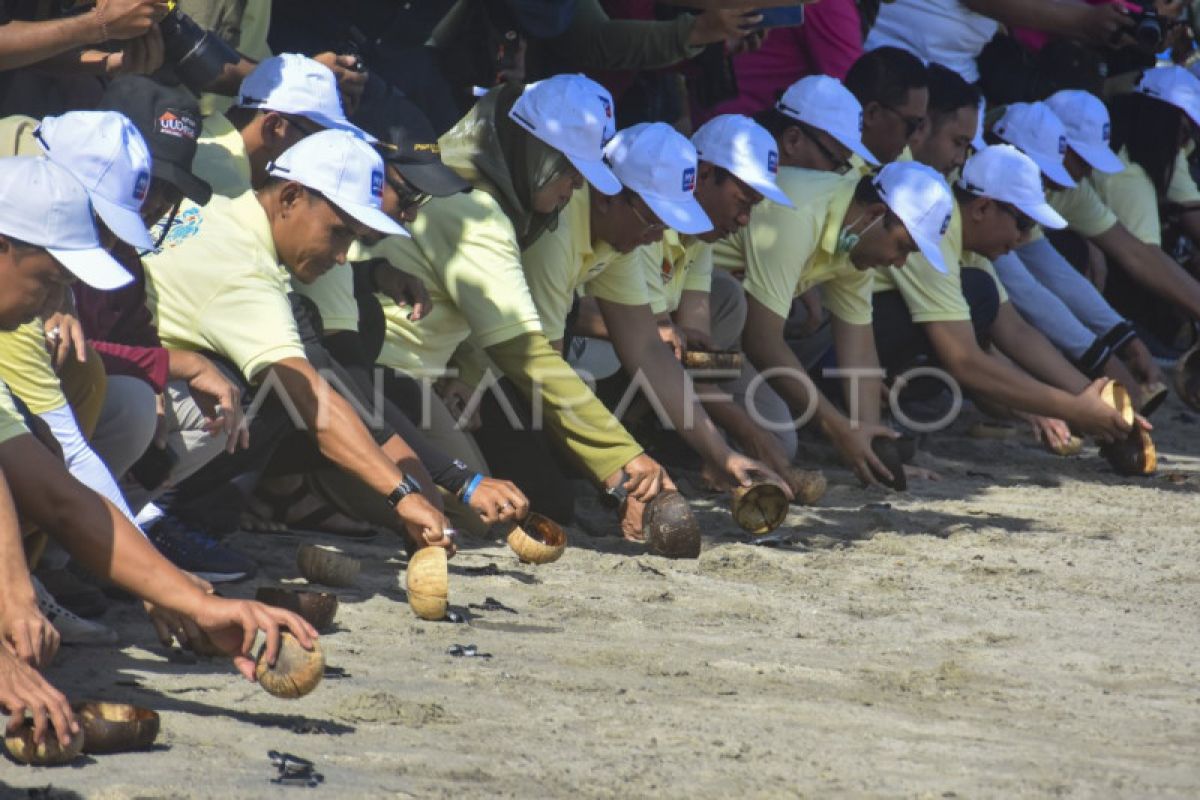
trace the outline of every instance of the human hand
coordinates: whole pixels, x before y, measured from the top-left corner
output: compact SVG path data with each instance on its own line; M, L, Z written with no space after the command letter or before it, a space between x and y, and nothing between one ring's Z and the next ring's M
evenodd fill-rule
M67 698L42 677L35 669L20 660L4 647L0 645L0 705L9 715L6 732L14 735L24 723L26 712L32 713L34 741L39 744L44 742L48 727L52 725L57 734L60 745L66 747L81 730L72 712Z

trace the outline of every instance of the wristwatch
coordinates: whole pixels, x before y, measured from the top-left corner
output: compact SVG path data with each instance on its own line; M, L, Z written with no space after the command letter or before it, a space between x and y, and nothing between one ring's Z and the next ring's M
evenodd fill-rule
M394 509L403 499L411 494L420 494L421 488L417 482L411 476L406 474L403 479L392 492L388 495L387 500L388 504Z
M627 473L622 468L619 481L612 487L605 488L600 498L602 505L615 510L620 508L624 503L628 496L628 490L625 489L624 484L628 479Z

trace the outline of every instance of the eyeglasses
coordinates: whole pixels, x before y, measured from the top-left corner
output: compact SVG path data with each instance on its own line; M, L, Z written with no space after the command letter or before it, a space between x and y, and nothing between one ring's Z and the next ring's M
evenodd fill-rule
M408 183L395 180L388 178L388 184L398 196L399 205L401 209L417 209L427 204L432 198L431 194L417 190Z
M997 204L1001 210L1013 217L1016 223L1019 232L1024 233L1028 232L1036 224L1034 220L1011 204L1001 202Z
M880 106L896 115L905 124L906 138L911 138L924 123L925 117L911 117L904 114L896 108L881 103Z
M848 158L839 157L831 151L829 147L822 142L814 132L809 130L804 126L798 126L803 135L811 141L821 154L832 166L831 171L838 174L845 174L853 167Z
M666 231L666 225L659 221L651 222L647 220L638 208L637 203L634 197L627 197L626 202L633 211L638 220L645 227L639 234L638 238L646 236L652 233L656 233L660 234Z

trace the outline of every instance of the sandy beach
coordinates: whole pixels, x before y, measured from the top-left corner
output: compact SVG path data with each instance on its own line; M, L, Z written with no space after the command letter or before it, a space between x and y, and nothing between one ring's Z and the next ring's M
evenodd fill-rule
M1116 477L1090 445L1080 457L1062 459L1034 447L1026 431L1011 441L970 440L959 431L926 444L917 461L943 476L897 495L859 489L848 471L822 462L832 486L818 508L793 509L776 547L752 546L731 520L725 499L684 486L705 531L704 553L696 561L667 561L618 540L610 517L585 507L562 560L542 568L520 564L503 543L469 543L451 563L451 604L468 622L421 622L403 601L403 552L392 539L337 544L365 561L356 589L341 590L336 630L322 639L329 664L344 672L299 701L277 700L236 675L228 663L164 651L137 607L116 604L105 617L124 637L123 649L65 648L49 675L73 700L108 699L149 706L163 715L159 744L150 752L82 759L70 768L36 769L0 763L0 796L49 798L476 797L1197 797L1200 793L1200 445L1195 418L1173 399L1155 416L1160 472L1145 480ZM294 549L312 536L236 534L231 543L260 559L260 577L223 591L248 598L260 584L300 584ZM313 760L325 783L316 789L274 786L268 750L285 751ZM453 644L473 644L491 658L449 656Z

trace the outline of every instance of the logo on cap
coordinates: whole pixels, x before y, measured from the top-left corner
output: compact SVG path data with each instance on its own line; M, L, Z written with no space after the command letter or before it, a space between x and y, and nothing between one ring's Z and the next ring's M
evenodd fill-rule
M1110 140L1111 126L1109 122L1104 122L1102 129L1102 137L1105 142L1107 142Z
M862 111L860 111L858 117L858 128L860 136L863 132L864 128L864 116Z
M767 171L773 176L778 173L778 152L774 150L768 151L767 162Z
M606 119L613 119L613 113L611 104L607 98L601 95L597 95L604 107Z
M951 214L947 214L943 222L940 227L939 236L944 236L946 233L951 222Z
M683 172L682 187L682 191L689 193L694 191L696 184L696 170L692 167L688 167Z
M148 191L150 180L150 175L146 172L139 172L134 185L132 198L140 202L145 200Z
M169 109L157 118L157 128L159 133L189 140L194 141L198 138L198 128L196 119L188 114Z
M1065 155L1067 151L1067 140L1065 136L1060 136L1058 143L1058 150L1060 155Z
M382 197L384 177L382 171L374 170L371 175L371 192L374 197L378 199Z

